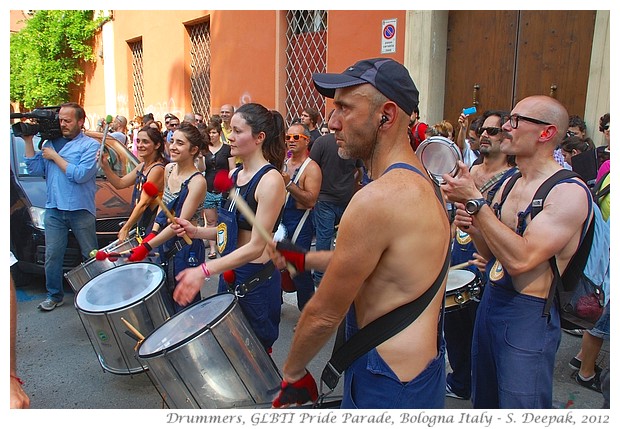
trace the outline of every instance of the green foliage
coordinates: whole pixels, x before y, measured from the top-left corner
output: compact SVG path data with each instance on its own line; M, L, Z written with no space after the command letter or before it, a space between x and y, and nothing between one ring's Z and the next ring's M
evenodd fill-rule
M83 81L83 71L81 67L84 61L94 62L96 57L93 51L94 35L100 26L107 18L93 20L94 10L37 10L20 32L11 34L10 45L10 97L12 101L20 102L28 109L49 105L55 105L68 101L70 84L80 85Z

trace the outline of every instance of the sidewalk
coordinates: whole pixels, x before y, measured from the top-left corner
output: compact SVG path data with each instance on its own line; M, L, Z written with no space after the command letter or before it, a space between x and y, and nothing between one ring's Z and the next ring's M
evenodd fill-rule
M18 374L25 382L24 387L31 399L31 409L164 409L162 399L146 374L118 375L103 370L76 309L73 304L74 294L68 294L65 298L65 304L50 312L42 312L37 309L37 304L45 298L44 284L32 284L29 288L18 288L18 336L17 340ZM574 371L568 367L568 362L579 350L581 338L564 333L556 359L554 393L554 404L555 408L594 409L601 408L603 401L602 395L578 385L574 379ZM293 328L299 315L294 294L285 294L279 338L274 346L273 360L280 369L288 351L293 333ZM309 369L318 382L323 368L331 353L332 344L328 344L319 356L313 360ZM471 402L446 397L446 409L471 409ZM203 297L215 293L216 279L210 279L202 289ZM599 366L609 367L609 342L605 342ZM341 395L342 379L334 395Z

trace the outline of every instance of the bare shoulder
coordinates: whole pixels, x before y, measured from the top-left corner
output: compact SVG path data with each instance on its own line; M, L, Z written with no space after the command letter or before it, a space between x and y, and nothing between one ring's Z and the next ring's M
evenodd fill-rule
M322 174L321 171L320 167L317 162L312 159L310 159L310 161L307 166L305 171L309 171L312 174Z
M584 221L588 213L588 202L589 198L588 191L578 184L573 182L565 182L556 185L551 189L544 202L544 209L541 213L546 213L548 217L552 217L556 219L573 218L578 225Z
M261 178L256 188L256 194L257 198L270 198L274 195L285 194L284 184L281 173L275 169L269 169Z

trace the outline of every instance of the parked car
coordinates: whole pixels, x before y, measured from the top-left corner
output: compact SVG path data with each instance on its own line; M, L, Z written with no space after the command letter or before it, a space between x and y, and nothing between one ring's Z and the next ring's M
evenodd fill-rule
M14 273L14 279L18 284L30 274L39 275L44 274L45 246L45 230L44 219L46 196L46 183L43 177L29 175L24 160L24 142L22 138L14 136L11 129L10 156L10 197L11 201L10 222L10 248L19 262L12 270L24 275L23 279ZM95 197L96 203L96 226L99 250L115 240L123 222L127 220L132 210L131 204L132 188L117 190L106 179L103 171L99 169L96 180L97 188ZM105 145L111 159L110 163L115 172L121 176L132 171L140 161L122 144L108 135ZM79 265L82 258L77 239L70 233L62 269L67 271ZM103 133L86 130L86 134L101 142ZM35 135L35 151L38 151L38 139Z

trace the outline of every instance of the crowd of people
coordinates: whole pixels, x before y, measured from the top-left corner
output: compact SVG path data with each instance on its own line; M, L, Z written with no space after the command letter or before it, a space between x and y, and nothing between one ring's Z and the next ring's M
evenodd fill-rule
M41 151L35 152L31 138L25 137L25 162L30 173L45 175L47 184L45 273L48 296L38 307L47 312L63 304L61 262L70 228L78 240L85 261L96 246L94 197L96 172L99 165L115 188L133 187L133 211L117 236L121 242L135 232L140 244L132 249L128 262L139 262L155 250L166 273L167 288L178 312L199 301L205 279L219 274L218 293L237 293L242 312L268 354L278 337L283 293L296 293L300 316L282 373L283 381L274 408L318 399L316 382L305 366L340 328L343 345L372 322L411 302L424 302L416 319L382 342L367 347L344 371L343 408L444 408L445 396L472 401L474 408L552 408L552 377L561 334L558 306L543 315L552 275L548 260L555 255L562 272L579 246L582 227L589 223L588 200L593 197L609 222L609 113L601 117L599 126L607 145L596 149L580 117L570 116L562 104L548 96L528 96L509 110L489 110L476 117L460 114L456 128L446 119L430 127L420 120L419 93L405 66L391 59L378 58L359 61L341 73L320 73L312 75L317 92L333 100L334 108L322 123L317 108L304 106L299 119L287 125L281 114L260 104L223 105L218 114L207 117L195 112L165 115L163 124L150 113L130 121L118 114L109 125L110 135L129 147L141 162L121 178L110 168L106 153L99 157L99 142L83 134L85 110L74 102L62 105L59 116L63 136L44 143ZM603 341L609 338L609 303L594 329L570 332L584 337L581 348L569 363L579 384L600 392L609 372L596 365ZM422 141L437 134L451 140L461 155L456 175L444 175L441 185L432 180L415 152ZM556 186L549 194L541 213L533 220L528 215L533 194L543 182L561 168L575 169L593 191L587 196L578 185L567 183ZM473 273L481 288L465 302L447 308L447 266L459 266ZM172 220L144 186L148 182L157 188L159 198L175 214ZM12 404L27 403L12 371ZM520 176L510 193L500 201L505 182L517 172ZM242 214L236 202L242 198L255 215ZM265 240L264 231L279 241ZM221 173L230 181L222 187ZM452 371L446 374L446 357Z

